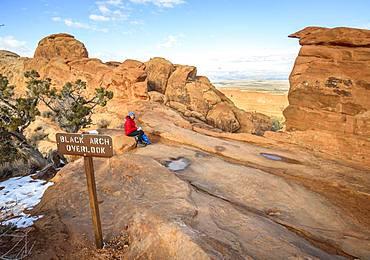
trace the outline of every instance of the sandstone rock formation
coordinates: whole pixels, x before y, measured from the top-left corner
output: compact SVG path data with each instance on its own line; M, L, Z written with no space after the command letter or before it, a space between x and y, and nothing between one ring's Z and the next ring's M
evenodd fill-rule
M370 30L366 30L346 28L335 28L331 29L318 27L309 27L289 36L300 39L301 48L290 76L289 106L285 109L284 114L286 118L286 127L288 131L309 131L319 137L321 131L324 136L329 136L324 143L306 141L312 146L316 144L324 150L329 150L324 146L331 146L338 153L345 153L348 158L353 155L365 158L365 151L370 149L370 98ZM359 140L355 142L343 142L343 139ZM363 145L358 146L359 142ZM308 137L304 139L313 139Z
M215 88L207 78L202 76L197 76L197 71L194 66L178 65L174 65L168 61L162 58L154 58L145 63L148 76L149 95L154 100L164 103L180 112L187 117L195 118L227 132L247 132L257 134L262 134L267 130L271 130L271 120L267 116L257 113L249 113L237 108L228 98ZM163 98L155 92L164 94Z
M156 57L158 58L155 58L151 59L145 63L146 67L146 70L148 78L148 90L151 91L156 91L160 93L164 94L166 90L168 79L175 69L172 63L163 58Z
M18 87L18 91L23 91L24 81L23 73L28 70L34 69L38 71L41 76L51 78L54 85L60 87L66 82L81 79L88 83L87 95L93 93L95 88L103 86L113 91L114 95L114 102L109 102L108 104L138 100L151 100L169 106L178 111L191 120L196 120L227 132L244 132L258 134L262 134L267 130L271 129L271 119L263 114L253 113L248 113L238 108L225 96L214 87L206 77L200 77L196 75L196 68L192 66L176 65L162 58L154 58L145 63L133 60L127 60L121 63L115 62L104 63L98 59L90 58L84 45L69 34L53 34L41 40L32 59L22 58L15 54L7 52L0 52L0 73L9 76L10 82Z
M52 181L56 183L46 192L42 202L31 213L42 216L29 234L29 241L36 241L30 259L261 259L370 259L370 207L369 202L370 187L369 170L362 164L353 166L313 154L280 138L275 141L264 137L247 134L268 129L269 121L266 117L238 109L204 77L197 76L195 67L178 65L157 58L145 63L132 60L104 64L99 59L79 58L73 59L36 57L32 59L22 58L7 52L0 52L0 72L11 76L12 83L23 81L22 72L35 67L42 75L55 79L55 85L79 78L85 79L92 88L103 85L115 92L115 97L106 107L98 109L93 122L118 129L102 129L100 133L112 135L115 155L109 159L94 159L99 203L106 249L94 250L92 228L82 160L75 160L62 169ZM136 111L139 123L155 143L142 149L133 149L134 139L125 136L122 129L123 117L129 111ZM28 137L35 136L37 145L46 153L57 129L49 131L50 120L39 117L28 130ZM306 123L312 130L292 131L284 136L299 132L306 135L314 132L322 142L327 142L331 133L345 139L349 147L352 140L360 140L361 133L352 134L353 139L330 128L324 132L317 123L308 121L306 116ZM308 93L302 92L309 100L302 103L320 112L320 94L310 99ZM292 108L299 110L300 106L294 92L300 93L301 88L291 88ZM175 171L169 165L180 160L188 163ZM291 131L296 123L290 117L287 109L288 124ZM115 237L123 235L128 239L114 243ZM310 72L316 69L310 63L303 66ZM345 90L346 83L341 82L338 91ZM211 126L231 132L215 131ZM46 137L38 141L38 136ZM235 131L247 133L229 133Z
M18 58L21 57L17 54L10 51L5 50L1 50L0 53L0 59L7 59Z
M71 35L63 33L53 34L46 37L41 40L38 44L38 46L34 54L34 58L44 58L46 59L59 58L71 60L75 59L88 58L88 53L83 43L82 43L77 40Z
M28 58L23 58L19 56L19 55L9 51L4 50L0 50L0 74L6 75L9 81L13 84L17 86L19 85L23 86L24 84L24 79L22 74L24 73L24 64L27 59L28 61Z
M45 156L46 156L52 151L56 149L56 133L61 131L58 125L54 121L49 118L41 117L42 116L37 116L35 121L25 130L25 134L26 138L36 145L39 151Z
M100 134L108 135L112 137L114 155L119 155L127 152L135 148L136 146L136 142L134 138L125 135L124 131L120 129L101 129L100 128L99 133Z
M221 129L223 129L229 132L234 132L240 128L240 124L232 110L227 104L221 103L217 103L212 109L208 111L206 120L212 125L216 125L215 126Z
M152 103L150 109L140 108L144 102L138 101L129 105L137 108L146 124L149 133L151 128L164 142L116 156L110 159L94 159L104 238L106 243L123 232L129 236L126 251L119 251L113 244L112 251L128 259L142 258L157 259L263 259L316 258L321 259L368 258L370 254L368 237L370 224L367 198L370 187L366 172L321 159L299 150L286 151L276 148L264 148L238 141L228 141L195 133L191 130L178 125L179 115L157 103ZM104 251L94 251L89 208L81 159L64 167L53 180L56 184L46 192L44 200L33 213L45 216L36 223L36 231L30 235L38 237L32 259L53 258L112 259L101 255ZM185 158L191 165L173 173L165 166L179 158ZM285 159L275 161L264 158L261 154L269 152ZM175 142L182 145L168 145L167 142Z

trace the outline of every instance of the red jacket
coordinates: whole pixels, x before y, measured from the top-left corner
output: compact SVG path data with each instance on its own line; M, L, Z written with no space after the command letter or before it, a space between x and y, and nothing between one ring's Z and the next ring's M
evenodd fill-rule
M126 135L128 135L133 132L137 130L137 128L135 122L131 117L127 116L124 124L125 131Z

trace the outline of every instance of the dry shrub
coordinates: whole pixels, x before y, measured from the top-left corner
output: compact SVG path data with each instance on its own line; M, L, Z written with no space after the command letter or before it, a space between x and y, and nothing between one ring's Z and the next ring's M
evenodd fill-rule
M102 119L97 122L97 127L101 129L105 129L108 128L109 124L110 126L110 121L109 121L105 119Z
M277 132L283 129L284 127L284 118L279 118L275 117L273 118L272 119L272 126L271 131Z
M29 164L26 160L22 159L18 159L16 160L2 163L0 166L0 179L10 178L12 177L28 175L30 172L31 168Z
M25 259L29 257L36 242L34 241L29 241L28 233L33 229L31 228L17 229L15 225L11 224L5 225L0 222L0 259L9 259L16 260Z

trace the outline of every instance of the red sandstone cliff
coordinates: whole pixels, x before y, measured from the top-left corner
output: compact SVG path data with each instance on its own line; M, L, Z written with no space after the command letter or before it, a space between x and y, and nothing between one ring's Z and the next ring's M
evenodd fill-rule
M355 157L359 160L365 159L366 154L370 149L370 30L366 30L347 28L335 28L331 29L318 27L308 27L288 37L299 38L299 42L302 46L290 76L289 105L284 112L287 130L291 132L294 141L314 149L335 154L341 154L348 158Z
M246 112L238 108L225 96L215 88L207 78L197 76L196 68L192 66L176 65L162 58L155 58L145 63L133 60L127 60L123 62L111 62L103 63L100 59L88 58L88 52L83 44L70 35L62 33L48 36L40 41L35 51L34 58L22 58L13 53L0 51L0 73L9 77L10 82L16 85L20 91L23 89L24 81L23 73L28 70L34 69L38 71L42 77L51 78L53 84L60 87L66 82L81 79L88 83L88 92L93 92L96 87L105 87L113 91L115 102L110 102L109 106L119 103L136 100L150 100L162 103L176 110L191 121L204 123L224 131L233 132L242 132L260 134L272 128L270 118L262 114Z

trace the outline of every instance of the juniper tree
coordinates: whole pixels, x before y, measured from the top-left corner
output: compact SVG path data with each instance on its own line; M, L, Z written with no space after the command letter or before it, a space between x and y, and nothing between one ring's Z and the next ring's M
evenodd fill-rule
M14 92L15 86L9 84L8 79L4 76L0 74L0 139L6 141L0 143L0 164L15 157L9 155L16 154L28 159L32 159L34 165L39 168L45 165L47 161L36 148L31 145L24 135L24 131L35 119L40 113L38 106L41 102L55 114L56 121L61 128L68 132L76 132L82 128L90 125L92 121L91 117L96 106L105 106L109 100L113 97L113 93L101 87L96 89L95 93L92 97L88 98L85 94L87 86L85 81L78 80L72 83L68 82L58 91L51 83L51 78L41 79L39 75L36 71L32 70L25 73L26 80L26 91L25 95L21 97L17 97ZM2 153L6 154L7 152L12 152L3 157Z
M95 93L92 97L88 98L85 94L87 86L86 82L79 79L72 83L70 82L65 83L61 90L59 91L51 87L51 79L40 79L38 73L35 71L29 71L24 75L29 79L28 83L28 87L33 96L39 98L41 102L45 104L55 115L56 121L62 129L68 132L76 132L82 128L89 126L92 122L91 117L96 106L105 106L109 100L113 98L113 92L107 90L101 87L95 89Z
M26 91L26 95L22 97L17 97L14 92L15 86L11 85L6 77L0 74L0 135L3 140L0 145L0 152L1 154L0 163L9 160L14 159L15 156L19 156L29 158L36 167L40 167L46 164L46 161L38 150L31 146L24 135L24 131L31 123L40 112L37 107L38 103L38 99L33 96L29 91Z

